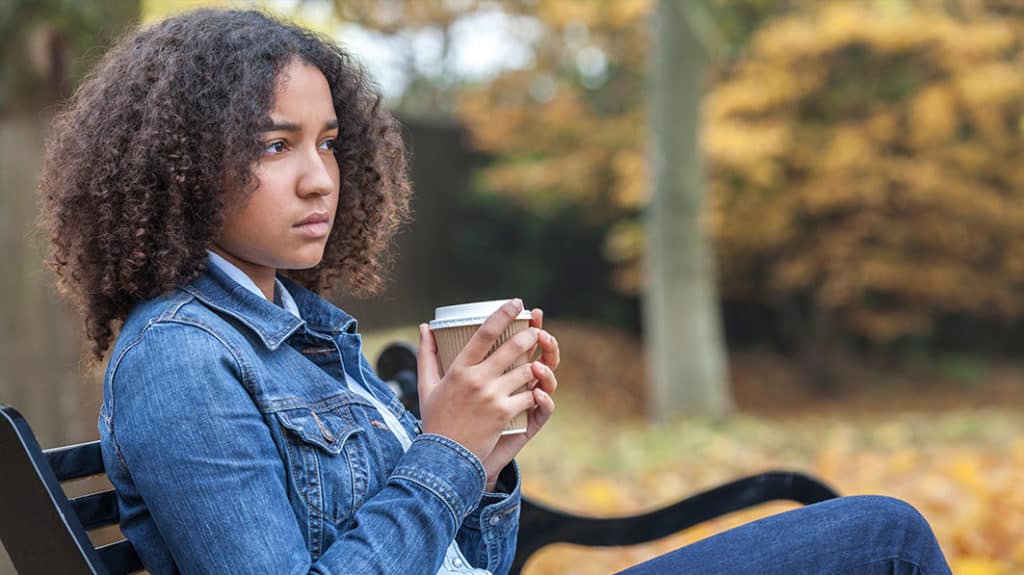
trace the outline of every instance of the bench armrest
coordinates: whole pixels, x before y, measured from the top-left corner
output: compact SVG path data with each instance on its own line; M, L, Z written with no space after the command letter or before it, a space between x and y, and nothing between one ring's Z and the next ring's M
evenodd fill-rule
M797 472L773 471L745 477L691 496L683 500L657 510L632 516L601 518L577 515L550 507L523 496L516 558L510 574L517 575L529 557L542 547L554 543L569 543L588 546L621 546L649 542L678 532L708 520L769 501L788 500L806 505L838 497L837 493L819 480Z

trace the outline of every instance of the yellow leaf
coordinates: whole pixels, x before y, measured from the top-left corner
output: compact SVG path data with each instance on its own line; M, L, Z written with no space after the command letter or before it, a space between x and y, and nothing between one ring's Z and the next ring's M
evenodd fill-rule
M962 575L1008 575L1009 572L1003 563L987 558L966 556L953 561L951 567L952 572Z

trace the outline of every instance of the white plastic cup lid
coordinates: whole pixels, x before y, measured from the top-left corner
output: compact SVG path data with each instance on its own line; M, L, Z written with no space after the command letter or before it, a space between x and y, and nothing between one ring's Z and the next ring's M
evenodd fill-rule
M435 317L429 324L430 329L446 328L480 324L512 298L507 299L476 302L439 307L435 309ZM528 320L532 317L530 312L525 306L516 318L518 320Z

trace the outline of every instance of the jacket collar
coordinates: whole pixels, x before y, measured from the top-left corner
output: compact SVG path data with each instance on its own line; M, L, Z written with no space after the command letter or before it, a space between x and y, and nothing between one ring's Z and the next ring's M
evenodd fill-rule
M282 275L278 276L295 301L302 316L301 320L281 307L253 293L236 282L216 266L207 264L206 269L196 278L181 289L191 294L208 306L232 317L254 332L269 349L273 350L298 330L306 328L334 336L343 332L356 333L357 321L351 316L313 292Z

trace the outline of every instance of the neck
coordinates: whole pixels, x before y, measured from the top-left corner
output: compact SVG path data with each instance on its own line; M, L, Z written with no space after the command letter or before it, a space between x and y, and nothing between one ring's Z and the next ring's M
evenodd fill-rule
M276 269L255 264L238 258L222 249L218 246L214 244L209 249L222 257L237 267L253 281L267 300L273 302L275 291Z

